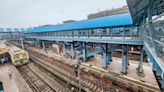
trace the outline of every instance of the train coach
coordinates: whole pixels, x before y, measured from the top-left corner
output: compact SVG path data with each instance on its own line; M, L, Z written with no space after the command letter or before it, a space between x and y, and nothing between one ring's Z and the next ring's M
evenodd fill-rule
M3 63L10 62L9 48L2 42L0 42L0 63Z
M18 66L20 66L28 63L29 61L29 56L28 52L22 49L15 46L9 46L10 50L9 52L11 61L13 65Z

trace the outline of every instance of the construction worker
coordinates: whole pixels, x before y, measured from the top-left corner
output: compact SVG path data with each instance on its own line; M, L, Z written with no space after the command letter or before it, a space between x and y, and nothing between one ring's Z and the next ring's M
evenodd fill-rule
M78 75L78 67L77 63L74 67L75 76L77 77Z

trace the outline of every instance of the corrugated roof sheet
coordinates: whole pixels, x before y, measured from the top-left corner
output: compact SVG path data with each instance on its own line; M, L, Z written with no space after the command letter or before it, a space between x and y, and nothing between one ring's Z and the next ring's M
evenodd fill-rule
M39 32L45 32L54 31L69 30L83 29L94 28L110 27L114 27L123 26L132 25L133 22L131 17L130 13L125 13L123 14L115 15L103 17L94 19L79 21L70 23L55 25L51 26L47 26L34 28L29 28L26 32L26 33Z

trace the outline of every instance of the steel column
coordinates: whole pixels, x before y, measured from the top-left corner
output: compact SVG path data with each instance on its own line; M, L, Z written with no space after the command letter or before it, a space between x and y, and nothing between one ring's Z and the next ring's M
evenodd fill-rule
M45 50L45 45L44 41L42 41L43 51Z
M103 52L103 68L107 69L105 68L107 68L107 62L108 64L107 60L108 62L107 51L107 46L109 45L105 44L102 44Z
M143 46L140 46L140 58L139 65L137 69L137 74L140 76L146 76L144 75L143 66L143 61L144 55Z
M86 62L87 58L86 51L86 43L84 41L82 44L82 50L83 58L83 62Z
M125 27L123 30L123 39L125 39Z
M74 47L74 43L75 42L71 43L71 52L72 58L75 58L75 51Z
M128 46L124 45L122 47L122 68L121 72L124 74L128 73L127 72L127 53L128 55L127 47Z
M110 30L110 38L112 39L113 34L113 30Z
M100 38L102 38L102 29L99 29L100 34L99 35Z
M37 49L37 38L36 40L35 46Z
M63 49L62 47L63 51L63 55L65 58L66 54L66 45L67 44L63 43Z
M107 52L107 64L109 64L111 60L112 61L112 52L111 51L110 52ZM108 48L107 48L108 49ZM107 50L108 51L108 50Z
M95 47L96 47L95 43L92 43L92 50L95 51Z

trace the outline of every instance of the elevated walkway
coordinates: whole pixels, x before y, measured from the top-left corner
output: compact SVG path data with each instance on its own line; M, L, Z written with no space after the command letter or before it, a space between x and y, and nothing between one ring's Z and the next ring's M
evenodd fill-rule
M109 37L88 37L90 38L86 37L42 37L32 36L29 38L34 38L40 40L55 41L71 42L77 41L86 42L90 42L101 43L105 43L118 44L122 44L137 45L143 45L143 40L141 38L137 37L111 37L113 38Z

